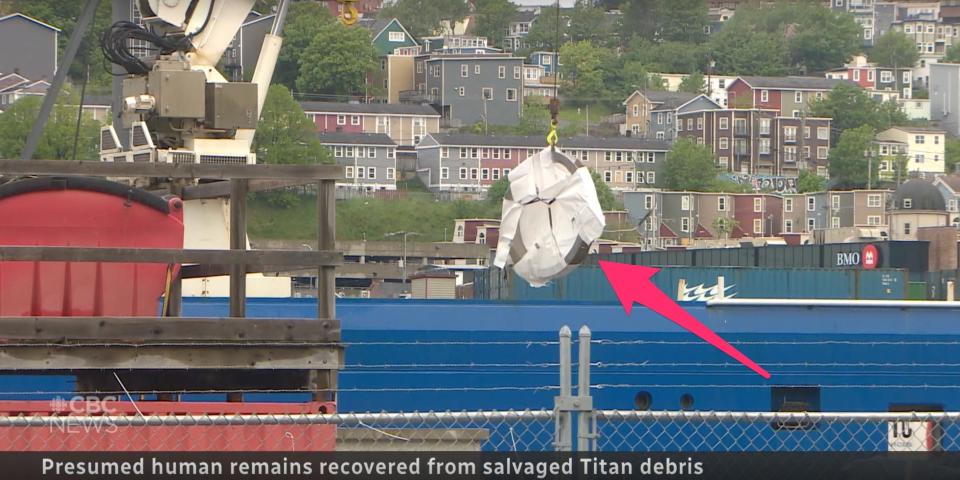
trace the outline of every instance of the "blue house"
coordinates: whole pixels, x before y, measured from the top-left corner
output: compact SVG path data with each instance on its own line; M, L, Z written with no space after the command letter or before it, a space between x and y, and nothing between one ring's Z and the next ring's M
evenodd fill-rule
M553 76L555 68L554 62L555 60L553 52L543 51L535 51L529 55L529 63L543 67L545 76ZM555 59L559 62L559 56ZM562 63L560 65L562 68Z

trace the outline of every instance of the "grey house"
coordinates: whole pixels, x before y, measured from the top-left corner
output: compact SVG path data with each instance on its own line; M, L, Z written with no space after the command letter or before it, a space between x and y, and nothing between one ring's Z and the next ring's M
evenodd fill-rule
M8 74L16 72L27 78L37 80L44 79L52 79L56 72L58 59L58 38L60 29L35 19L19 13L15 13L0 18L0 73Z
M677 119L680 114L709 110L718 110L722 108L707 96L702 94L692 94L681 92L647 92L648 96L652 98L654 105L651 111L651 118L648 138L673 142L677 137Z
M247 17L247 21L241 26L224 55L224 65L226 73L234 81L240 81L252 77L262 46L265 35L269 32L276 14L262 15L252 11Z
M321 144L330 150L338 165L344 166L346 179L338 183L338 187L371 190L395 190L397 173L396 156L396 144L388 135L380 133L374 134L331 132L317 134Z
M960 137L960 85L960 64L938 63L929 64L930 72L929 96L930 100L930 117L931 123L946 131L949 136Z
M522 113L523 97L523 58L497 54L478 54L474 55L435 55L422 60L423 78L424 82L417 87L439 108L451 127L467 126L485 122L491 125L506 125L518 122Z

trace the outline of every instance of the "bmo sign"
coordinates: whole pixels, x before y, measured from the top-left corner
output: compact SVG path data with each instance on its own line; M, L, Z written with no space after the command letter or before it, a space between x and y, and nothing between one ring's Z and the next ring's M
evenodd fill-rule
M836 253L835 262L835 266L840 267L855 267L860 266L864 269L874 269L880 264L879 251L873 244L867 244L861 251L845 252L840 252Z

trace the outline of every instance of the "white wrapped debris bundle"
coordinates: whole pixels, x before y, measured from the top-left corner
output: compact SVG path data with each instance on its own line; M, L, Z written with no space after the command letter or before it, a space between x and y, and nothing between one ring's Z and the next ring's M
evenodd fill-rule
M564 275L576 267L586 256L592 243L601 236L605 225L604 217L590 173L587 168L557 150L547 148L521 162L509 175L509 188L504 196L498 246L494 263L499 269L511 264L517 274L535 287L543 286L553 279Z

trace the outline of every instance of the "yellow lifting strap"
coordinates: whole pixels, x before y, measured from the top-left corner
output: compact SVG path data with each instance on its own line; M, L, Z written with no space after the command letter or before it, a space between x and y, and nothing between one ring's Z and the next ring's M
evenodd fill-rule
M555 147L558 141L557 125L556 121L552 121L549 132L546 138L547 144L551 147Z
M355 0L335 0L342 5L339 16L339 20L343 25L348 26L355 24L359 18L359 13L354 5Z

